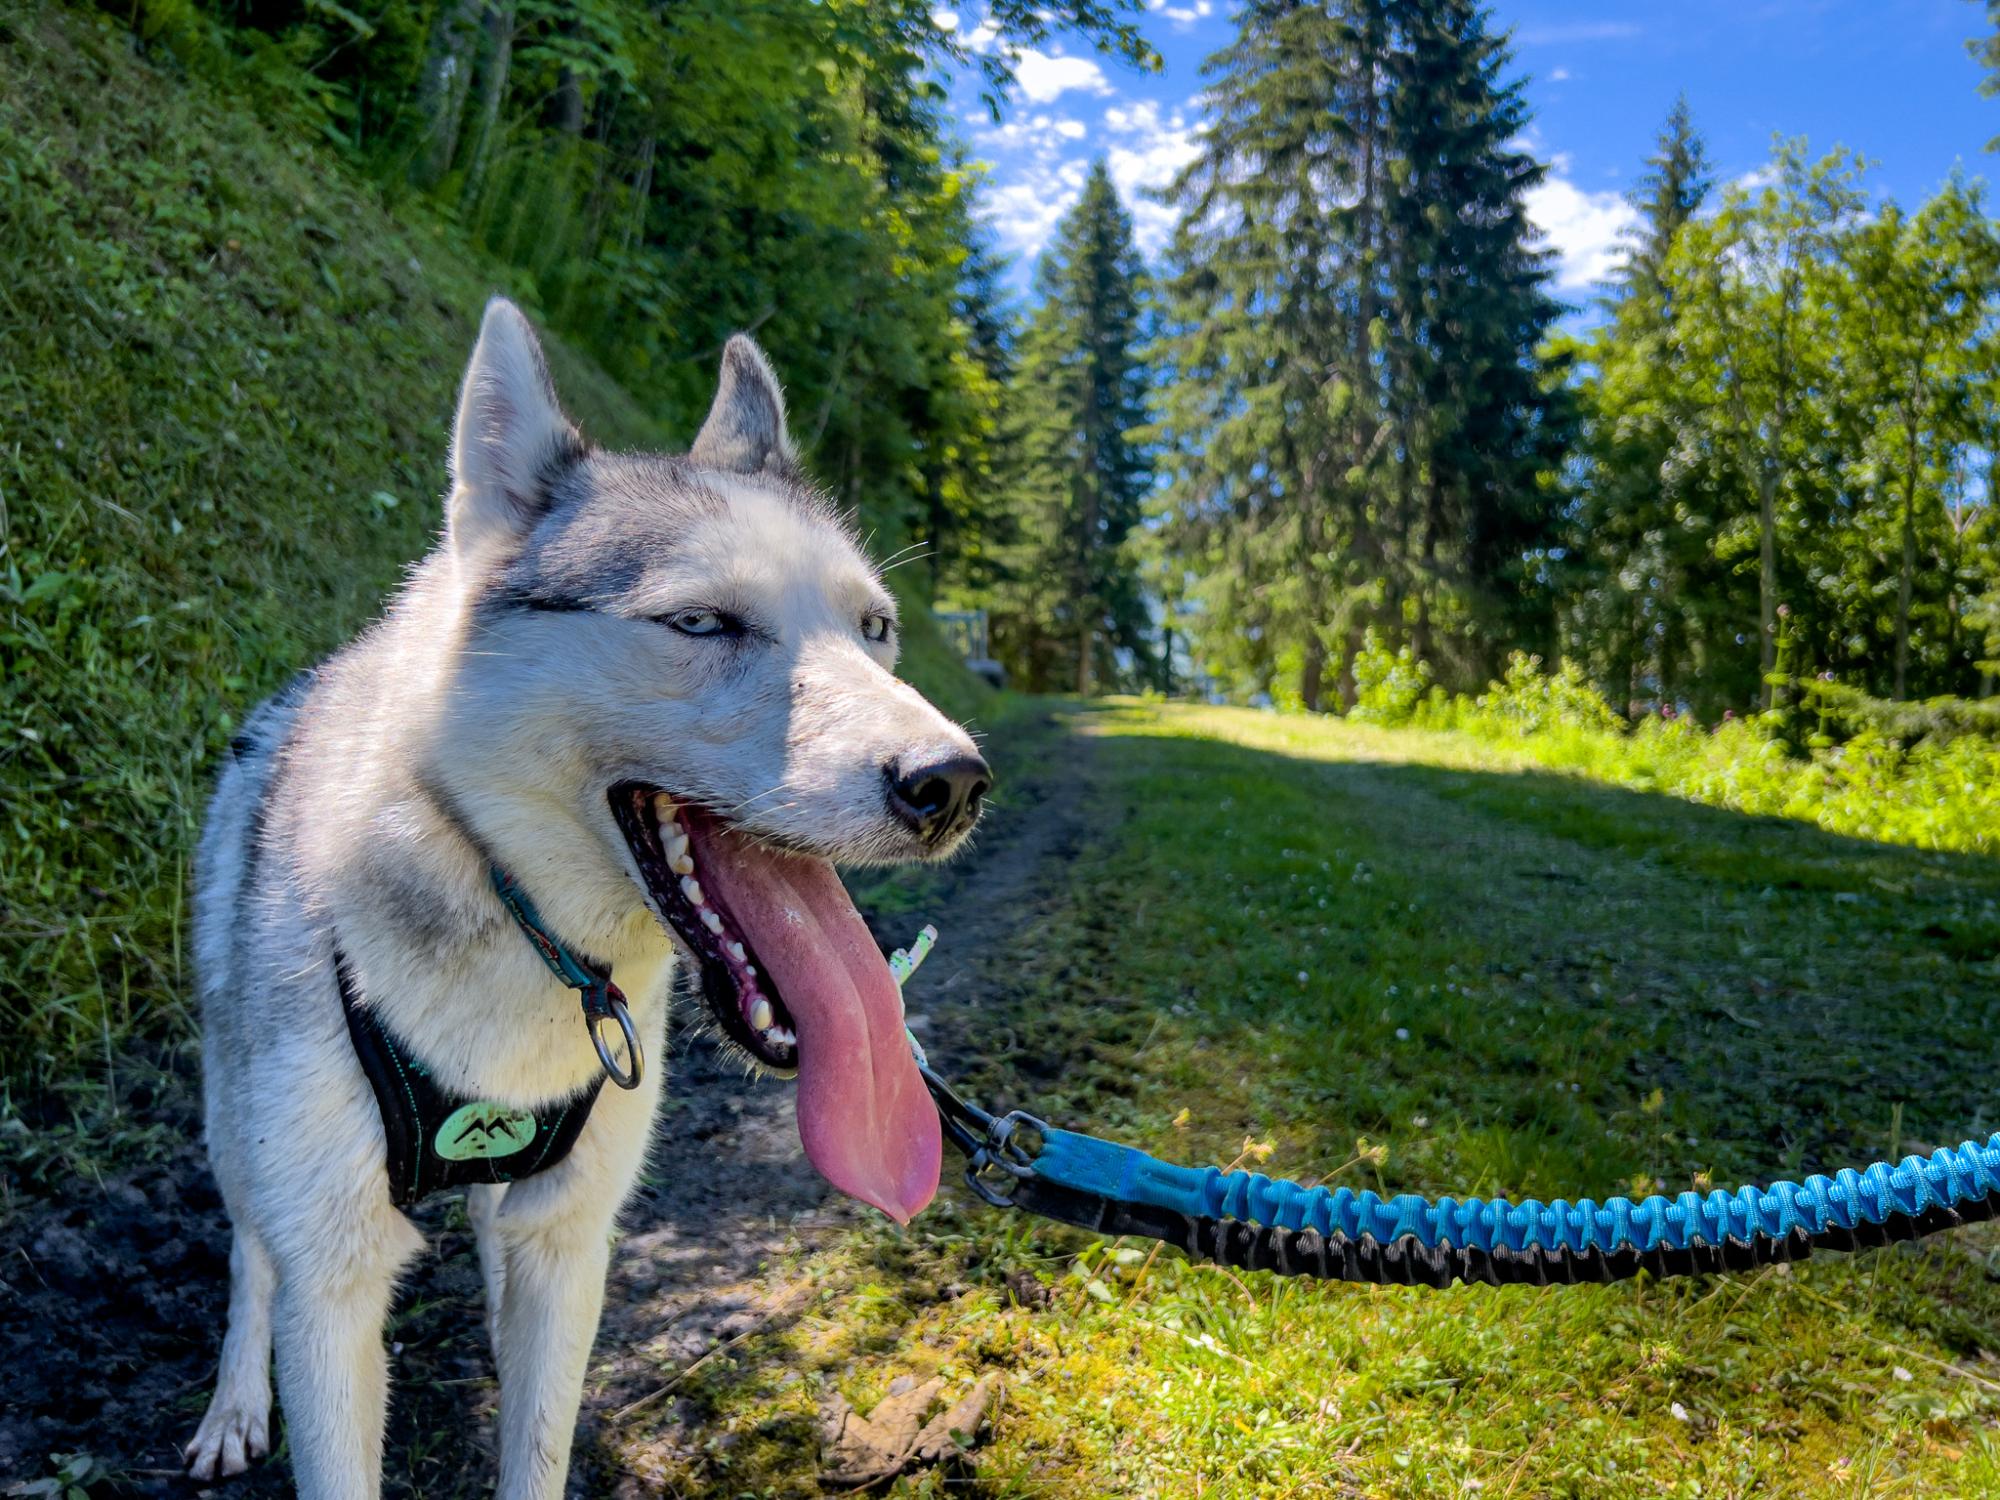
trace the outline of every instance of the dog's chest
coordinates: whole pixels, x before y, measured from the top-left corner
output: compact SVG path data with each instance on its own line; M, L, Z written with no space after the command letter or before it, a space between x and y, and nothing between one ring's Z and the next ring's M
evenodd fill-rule
M395 995L370 993L369 1000L401 1043L422 1062L441 1086L455 1093L531 1107L577 1094L603 1071L577 993L557 982L523 941L475 974L453 973L413 976ZM665 1023L675 959L666 943L625 953L613 966L613 980L625 996L652 1067L663 1066Z

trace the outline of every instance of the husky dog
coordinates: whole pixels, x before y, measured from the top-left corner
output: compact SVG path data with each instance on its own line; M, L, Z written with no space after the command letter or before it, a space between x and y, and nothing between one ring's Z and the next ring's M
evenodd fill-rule
M228 1324L213 1401L186 1453L198 1479L234 1473L269 1448L272 1346L298 1488L310 1500L378 1495L388 1380L382 1336L396 1278L422 1240L393 1202L385 1167L385 1124L345 1016L365 1012L439 1089L529 1112L586 1095L604 1068L577 1004L495 895L494 870L520 883L559 942L615 972L645 1055L661 1057L673 970L687 959L724 1034L766 1070L796 1074L803 1149L832 1184L903 1222L927 1205L939 1181L940 1128L905 1039L898 986L829 864L943 858L972 828L991 777L968 735L896 677L897 609L848 529L798 475L773 372L747 337L728 342L715 405L686 457L597 452L560 412L538 343L520 311L498 298L487 308L456 411L445 532L374 628L249 716L222 774L199 850L196 901L208 1142L233 1227ZM645 1158L661 1085L655 1068L633 1089L603 1087L567 1157L535 1176L468 1190L500 1383L499 1494L520 1499L561 1495L615 1217Z

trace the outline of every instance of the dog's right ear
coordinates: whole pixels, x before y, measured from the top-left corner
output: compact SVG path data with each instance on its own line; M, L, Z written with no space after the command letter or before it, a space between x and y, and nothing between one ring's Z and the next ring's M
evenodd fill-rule
M758 345L746 334L735 334L725 344L718 395L690 451L689 459L710 469L747 474L788 472L797 462L787 429L782 393L776 376Z
M564 468L584 456L582 437L560 410L542 351L525 315L511 302L497 295L487 304L477 342L465 375L456 418L450 464L453 487L447 513L449 543L463 554L524 536L547 507L551 484Z

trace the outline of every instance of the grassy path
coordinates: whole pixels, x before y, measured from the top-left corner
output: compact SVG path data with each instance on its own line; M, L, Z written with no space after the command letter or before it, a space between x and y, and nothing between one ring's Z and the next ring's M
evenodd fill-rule
M941 999L933 1054L989 1103L1023 1103L1192 1161L1258 1156L1275 1173L1431 1191L1612 1191L1804 1170L1994 1129L1991 1030L2000 1019L2000 867L1867 844L1522 769L1463 741L1229 711L1127 706L1071 714L1071 732L1095 743L1096 837L1033 884L1019 943L974 955L958 1000ZM812 1493L813 1413L835 1387L864 1411L896 1375L942 1375L953 1390L998 1370L1009 1390L971 1492L1032 1495L1976 1495L2000 1493L2000 1305L1995 1234L1702 1282L1602 1288L1416 1291L1317 1286L1227 1275L971 1208L961 1193L905 1238L859 1229L772 1270L812 1294L795 1319L744 1341L676 1387L675 1430L706 1429L708 1446L656 1471L680 1493ZM647 1418L601 1432L603 1458L660 1457ZM907 1493L967 1491L936 1474L901 1481Z
M989 1106L1019 1105L1189 1161L1254 1159L1278 1174L1425 1191L1630 1192L1809 1170L1994 1129L1992 1033L2000 1017L2000 865L1876 846L1529 770L1469 741L1225 710L1011 705L992 737L1003 797L972 861L856 880L856 894L886 942L935 917L945 936L910 997L935 1060ZM837 1393L865 1412L901 1377L941 1377L950 1396L993 1374L1007 1390L972 1465L898 1480L902 1495L2000 1496L2000 1235L1984 1227L1943 1242L1705 1281L1532 1291L1367 1289L1236 1276L984 1209L954 1187L907 1235L876 1227L827 1193L795 1156L782 1087L742 1083L699 1047L681 1058L654 1168L619 1249L571 1487L575 1495L820 1495L819 1417ZM224 1292L221 1216L190 1135L165 1158L68 1189L1 1226L0 1489L84 1451L120 1481L90 1492L179 1495L170 1449L200 1414ZM438 1497L488 1493L494 1388L463 1212L448 1200L424 1209L435 1252L417 1267L397 1315L390 1493ZM232 1487L243 1496L287 1493L282 1460Z

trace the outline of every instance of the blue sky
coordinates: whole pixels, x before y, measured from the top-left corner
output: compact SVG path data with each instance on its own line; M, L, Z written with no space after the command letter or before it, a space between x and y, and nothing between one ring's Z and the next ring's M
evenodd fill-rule
M1554 169L1529 206L1558 255L1558 291L1579 302L1610 263L1629 213L1623 201L1677 92L1685 90L1723 180L1745 178L1766 161L1773 132L1807 136L1817 150L1843 143L1879 164L1870 177L1876 189L1908 203L1920 200L1959 164L1979 176L2000 164L1981 149L2000 129L2000 101L1978 96L1979 71L1962 44L1982 26L1984 5L1945 0L1498 0L1495 19L1514 31L1516 58L1536 118L1527 139ZM1001 245L1021 258L1014 279L1025 285L1030 262L1077 193L1090 158L1103 153L1134 212L1141 243L1151 253L1165 241L1170 211L1142 200L1141 189L1164 184L1195 150L1201 61L1233 35L1229 0L1148 0L1144 28L1166 63L1161 75L1145 75L1070 42L1020 56L1018 95L1001 125L991 123L968 82L960 87L959 114L975 155L991 164L990 215ZM939 10L973 47L985 46L977 0Z

